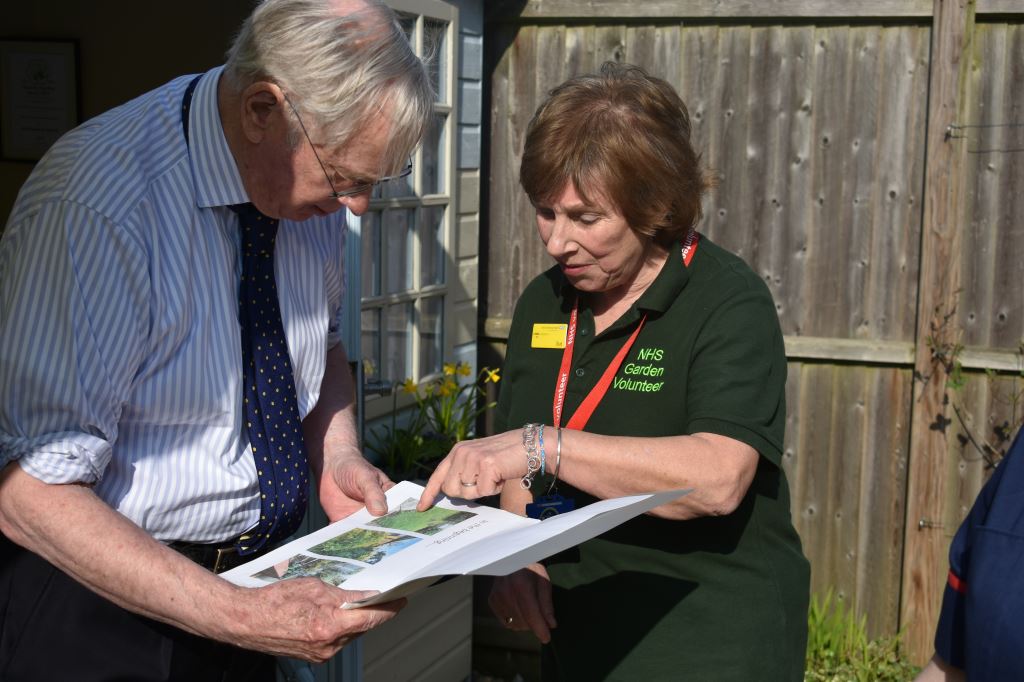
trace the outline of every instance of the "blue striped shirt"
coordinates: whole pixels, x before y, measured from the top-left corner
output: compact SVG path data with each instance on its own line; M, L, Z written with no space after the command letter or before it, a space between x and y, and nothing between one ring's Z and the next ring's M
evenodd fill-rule
M219 121L217 98L220 67L205 74L196 88L190 113L190 147L185 145L180 116L182 94L191 77L182 77L89 121L67 134L46 154L20 192L0 243L0 468L15 459L30 474L46 483L91 483L98 496L158 539L214 542L231 538L254 526L259 512L258 482L242 419L241 364L237 293L240 264L237 217L227 206L249 201ZM305 416L317 402L327 349L337 343L343 288L344 211L300 222L281 220L276 246L275 263L282 317L294 370L300 415Z

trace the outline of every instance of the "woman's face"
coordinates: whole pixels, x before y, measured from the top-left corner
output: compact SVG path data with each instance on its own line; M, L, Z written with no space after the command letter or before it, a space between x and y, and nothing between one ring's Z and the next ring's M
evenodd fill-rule
M535 206L539 234L548 252L558 263L569 282L579 291L604 295L611 302L631 291L643 290L654 280L664 262L659 249L652 240L635 232L615 206L605 198L599 188L590 193L590 202L585 202L578 194L575 187L570 184L554 202Z

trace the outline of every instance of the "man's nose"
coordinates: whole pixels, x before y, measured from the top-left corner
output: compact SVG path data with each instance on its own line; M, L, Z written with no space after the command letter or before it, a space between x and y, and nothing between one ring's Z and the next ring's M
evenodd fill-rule
M338 201L356 216L361 216L368 210L371 191L367 191L356 195L340 197Z

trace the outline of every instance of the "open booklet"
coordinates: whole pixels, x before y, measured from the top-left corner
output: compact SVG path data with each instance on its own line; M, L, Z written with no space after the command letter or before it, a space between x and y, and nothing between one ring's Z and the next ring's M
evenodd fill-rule
M374 517L364 508L337 522L291 542L259 558L221 574L224 578L240 586L258 587L284 579L311 576L348 590L375 590L380 593L344 607L355 608L407 596L449 575L505 575L594 537L642 513L687 494L690 490L678 490L608 499L542 521L462 500L439 497L436 505L423 513L415 510L423 488L406 480L387 491L388 514Z

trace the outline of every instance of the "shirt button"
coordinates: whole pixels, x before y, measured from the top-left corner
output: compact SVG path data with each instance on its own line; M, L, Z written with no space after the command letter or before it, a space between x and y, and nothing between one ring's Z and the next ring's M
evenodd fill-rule
M577 368L575 371L575 375L578 377L583 377L585 374L585 370L582 368Z
M589 331L587 328L581 328L579 332L580 336L584 336L588 335Z

